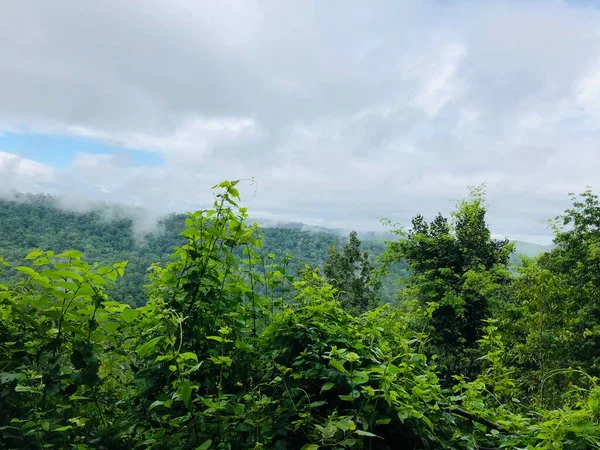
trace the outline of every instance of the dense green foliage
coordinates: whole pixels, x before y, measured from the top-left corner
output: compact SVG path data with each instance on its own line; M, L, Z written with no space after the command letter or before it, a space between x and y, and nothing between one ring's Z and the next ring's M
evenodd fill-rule
M465 361L470 367L475 360L472 353L483 334L484 320L490 316L490 309L496 296L510 280L508 266L513 247L507 240L494 240L485 222L486 209L482 192L478 189L473 191L470 201L460 202L450 221L439 213L429 225L420 214L415 217L406 238L392 244L388 251L388 259L406 260L412 273L404 293L415 299L422 308L434 307L430 325L431 344L435 347L435 352L443 355L450 374L463 373L473 374L473 368L464 366Z
M340 253L334 245L330 247L328 258L324 265L324 272L328 281L338 292L338 297L343 307L348 311L365 312L379 303L378 293L380 288L380 281L376 276L367 251L361 252L361 243L356 232L350 232L349 241Z
M179 235L185 229L185 215L175 214L163 217L155 227L138 227L137 222L147 222L143 211L107 205L100 206L90 212L75 212L61 208L57 198L46 195L19 195L9 200L0 199L0 254L8 261L15 263L21 261L23 255L36 248L51 248L57 251L76 249L83 252L85 259L91 262L110 265L120 261L128 260L127 277L118 279L116 283L106 288L113 299L135 306L144 305L149 299L143 287L148 284L147 269L154 262L167 263L174 248L183 245L186 241ZM313 267L323 267L332 246L341 251L347 240L337 233L320 229L316 231L303 231L301 225L290 224L285 226L261 228L263 252L284 256L289 254L294 256L289 262L290 270L295 274L307 264ZM398 286L396 281L406 276L406 266L404 260L389 268L389 275L380 280L379 298L387 302L395 299ZM366 232L361 243L361 249L368 252L370 265L379 266L377 261L384 251L385 243L382 236ZM534 256L546 249L542 246L525 243L517 243L517 251L511 257L511 263L519 263L518 254ZM20 278L20 274L9 268L5 273L6 278L13 281Z
M84 253L86 260L103 264L113 264L120 261L128 260L128 275L107 288L111 298L135 306L143 305L149 300L143 286L148 284L147 267L156 262L167 263L174 248L184 244L185 240L180 234L185 228L185 215L175 214L163 218L152 232L135 232L135 221L145 219L137 217L140 212L106 205L86 213L78 213L60 208L56 198L45 195L22 195L11 200L0 200L0 254L8 261L16 263L21 260L23 255L36 248L51 248L57 251L76 249ZM289 263L291 272L295 273L307 264L314 267L322 267L332 245L340 249L344 244L344 238L334 233L304 231L299 228L265 228L261 230L263 252L284 256L288 254L294 255ZM385 248L384 241L369 240L362 243L362 247L370 252L372 264ZM395 286L390 276L384 282L382 293L385 298L392 299ZM11 280L19 279L19 273L9 269L4 275ZM403 275L403 265L399 264L392 272L396 278Z
M451 221L440 216L429 224L418 215L407 238L390 244L380 270L373 270L354 236L343 248L334 249L325 269L336 288L309 266L296 275L290 268L290 258L267 251L259 227L248 224L246 209L240 207L236 182L222 182L212 208L187 215L181 233L182 241L168 262L157 261L150 269L149 302L135 309L110 297L111 284L127 276L128 263L89 264L78 251L33 250L26 255L27 264L13 268L24 275L20 282L0 284L0 449L64 448L243 449L351 449L440 448L588 449L600 447L600 392L596 354L599 325L595 263L600 233L600 203L588 192L557 222L555 250L528 262L514 275L508 271L509 244L491 239L485 220L486 207L480 194L460 203ZM371 298L356 309L353 281L374 282L400 258L407 258L411 275L399 292L397 304L371 305Z

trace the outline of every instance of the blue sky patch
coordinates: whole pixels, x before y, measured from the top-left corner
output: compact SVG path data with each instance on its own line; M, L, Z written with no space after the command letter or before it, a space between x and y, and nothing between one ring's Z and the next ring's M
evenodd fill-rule
M73 137L39 134L5 134L0 136L0 151L16 154L22 157L40 162L55 168L67 167L74 159L77 153L125 155L132 165L154 165L164 162L158 153L130 149L106 144L98 141Z

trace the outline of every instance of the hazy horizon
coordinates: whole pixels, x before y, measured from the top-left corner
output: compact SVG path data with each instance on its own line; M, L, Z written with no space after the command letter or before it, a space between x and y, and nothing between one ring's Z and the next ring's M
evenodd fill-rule
M24 0L5 3L0 20L0 191L21 190L67 196L76 208L92 200L118 201L162 212L194 210L210 201L210 186L225 179L256 178L259 188L243 182L242 189L245 205L258 216L350 229L378 229L381 216L406 224L418 212L427 216L452 211L455 201L466 196L470 185L487 184L490 226L496 233L530 241L548 241L551 236L543 221L564 211L570 204L568 194L596 185L600 167L600 10L593 1L532 0L483 2L434 0L357 2L185 1L80 2L71 0L53 3Z
M193 211L177 211L161 212L153 211L143 207L114 201L99 200L95 201L73 197L58 196L46 193L30 193L14 191L0 193L0 200L11 201L22 203L28 203L27 195L45 195L51 197L57 208L68 212L79 213L99 212L104 214L107 221L125 217L132 220L135 233L140 235L160 231L160 221L171 214L185 214ZM348 228L336 226L323 221L314 222L254 214L249 210L249 221L255 221L262 227L279 227L286 228L293 225L300 225L304 231L323 231L347 234L354 230L363 234L373 233L379 235L392 234L389 227L379 222L377 228ZM511 236L495 233L492 229L492 236L497 239L507 238L514 241L545 246L552 244L552 237L529 236ZM411 224L399 224L405 229L409 229ZM425 218L432 221L433 216ZM203 205L206 209L212 205Z

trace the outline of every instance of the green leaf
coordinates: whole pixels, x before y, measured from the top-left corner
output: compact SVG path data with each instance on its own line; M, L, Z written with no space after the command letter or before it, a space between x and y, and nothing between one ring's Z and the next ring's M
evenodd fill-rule
M119 323L115 322L106 322L108 323L104 324L104 328L108 333L113 334L119 327Z
M69 400L75 401L76 400L92 400L89 397L73 395L72 394L69 398Z
M33 268L22 266L17 266L19 267L15 267L15 271L16 270L32 277L38 274L37 273Z
M179 355L182 359L187 360L193 360L197 362L198 362L198 358L196 354L192 352L184 352L186 353L182 353Z
M230 357L224 356L219 356L217 357L211 357L209 358L214 364L219 365L225 364L229 367L231 366L233 361Z
M164 340L164 336L158 336L145 343L137 349L137 351L140 356L140 357L144 357L150 353L163 338Z
M165 405L165 403L164 401L156 400L150 405L149 410L151 410L159 406L161 406Z
M198 447L197 446L196 450L206 450L210 448L212 444L212 440L210 439L208 439L202 444Z
M333 359L329 361L329 365L333 367L339 371L340 372L346 374L348 374L348 372L344 367L341 361L335 360L334 361Z
M37 259L36 259L33 264L35 266L51 265L51 261L46 257L42 257Z
M391 419L389 418L383 418L385 419L380 419L376 420L376 424L379 425L386 425L390 423L391 421Z
M346 401L351 401L359 397L360 397L360 392L356 390L354 390L348 395L339 395L338 397L343 400Z
M434 427L431 421L428 417L424 416L422 418L423 422L425 422L429 429L433 432Z
M27 260L31 260L36 258L44 254L45 253L41 250L37 249L30 252L25 258Z
M64 426L56 428L53 430L51 431L57 432L61 432L69 430L73 428L71 425L67 425L69 426Z
M311 403L307 406L310 408L316 408L324 405L328 403L325 401L316 401Z
M70 279L75 280L79 282L83 282L83 277L79 273L69 270L62 269L60 270L46 270L40 273L43 276L45 276L51 279L61 280L62 279Z
M62 278L58 278L59 281L55 281L51 284L54 286L59 287L70 293L70 294L75 292L78 291L78 285L75 283L68 281L63 281ZM77 296L79 296L79 293L77 293ZM53 278L49 276L48 278ZM42 276L46 276L48 275L44 275Z
M403 422L410 416L409 411L403 408L404 409L400 409L397 413L399 419Z
M306 444L299 450L316 450L320 448L320 446L316 444Z
M131 323L136 320L139 314L137 310L131 308L127 308L129 309L125 309L122 313L122 316L123 320L127 323Z
M96 295L96 291L94 289L91 285L86 283L79 286L77 293L78 296L92 296Z
M356 429L355 434L362 436L373 437L377 437L377 435L373 434L373 433L362 430L357 430Z
M193 387L189 382L185 382L179 387L178 392L179 395L185 406L189 408L191 404L191 396Z
M357 371L356 370L351 378L351 383L354 385L358 385L363 384L369 381L369 377L365 372Z
M66 251L55 256L58 258L63 258L80 259L83 254L82 252L75 250L70 250Z
M332 388L336 385L333 384L335 383L329 382L323 385L321 389L321 392L330 390Z

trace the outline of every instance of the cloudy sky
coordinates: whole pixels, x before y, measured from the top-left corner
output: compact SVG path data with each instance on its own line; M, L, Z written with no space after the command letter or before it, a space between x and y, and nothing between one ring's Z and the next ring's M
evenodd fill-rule
M183 211L205 206L211 197L209 187L222 179L256 178L258 190L246 182L243 193L253 215L348 228L377 229L379 217L387 217L406 223L417 211L427 215L449 211L470 185L487 184L492 231L509 237L545 242L549 232L540 222L568 207L568 193L599 185L600 167L600 12L595 1L460 1L330 1L222 0L218 1L0 0L0 189L51 193L83 199L118 201L162 211Z

